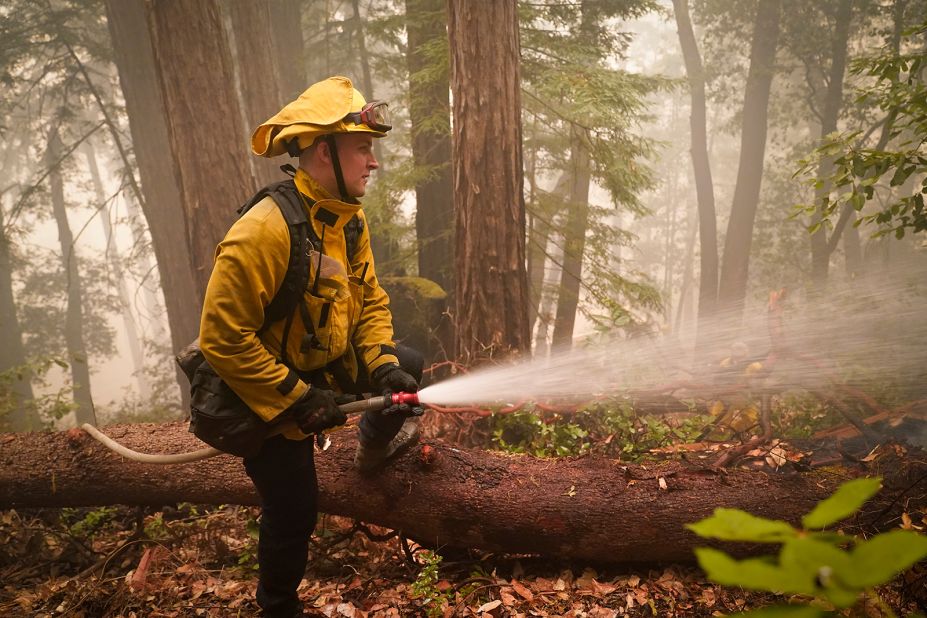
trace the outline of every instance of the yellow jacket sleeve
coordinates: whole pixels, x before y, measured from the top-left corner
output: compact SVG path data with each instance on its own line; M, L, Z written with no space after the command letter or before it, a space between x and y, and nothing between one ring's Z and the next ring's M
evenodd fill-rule
M206 359L217 373L250 408L265 420L271 420L295 401L308 387L267 349L257 334L263 323L265 309L281 285L287 270L290 248L289 231L281 213L270 198L266 198L235 223L217 249L215 262L206 291L200 329L200 346Z
M367 222L364 214L361 210L358 214L362 224L356 252L351 261L352 269L357 274L363 273L366 263L366 270L363 283L363 299L357 324L352 341L369 373L387 363L398 363L393 340L392 317L389 308L389 299L385 290L380 286L376 275Z

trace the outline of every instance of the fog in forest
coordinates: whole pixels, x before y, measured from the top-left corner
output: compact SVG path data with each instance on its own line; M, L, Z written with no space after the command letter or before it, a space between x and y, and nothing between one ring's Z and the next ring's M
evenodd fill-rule
M528 313L530 352L490 359L491 366L429 388L434 403L460 405L543 400L580 402L602 395L712 386L713 367L775 361L776 371L757 377L756 389L826 389L836 378L865 387L892 403L924 398L927 328L925 215L927 110L924 105L927 4L900 0L592 2L519 3L524 273L528 306L488 305L483 311ZM453 260L455 191L450 149L454 84L443 2L205 2L194 16L157 4L146 13L141 0L96 2L0 0L0 218L0 337L0 424L11 428L69 427L80 417L106 422L182 419L184 379L175 372L172 355L195 336L213 248L256 188L283 177L277 166L290 160L251 157L248 140L254 128L313 82L331 75L347 75L366 97L389 100L394 129L376 146L381 165L364 200L381 284L398 300L412 277L430 278L452 295L463 266ZM413 315L414 301L393 302L397 334L424 349L429 364L456 360L444 313L459 317L453 304ZM701 142L697 125L700 95L704 111ZM269 46L263 32L279 33Z

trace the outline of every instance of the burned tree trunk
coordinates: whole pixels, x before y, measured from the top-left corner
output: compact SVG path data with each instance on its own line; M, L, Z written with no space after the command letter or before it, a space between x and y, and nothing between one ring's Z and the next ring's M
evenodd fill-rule
M597 457L546 459L464 450L436 441L413 450L379 475L365 479L353 470L354 439L347 431L334 435L332 448L316 455L323 511L394 528L428 545L482 548L493 551L544 554L562 558L609 562L688 561L697 539L683 525L706 516L719 506L740 508L761 516L795 521L843 480L840 474L791 474L736 470L720 472L673 463L637 466ZM0 508L121 504L163 505L176 502L258 504L258 500L239 460L227 455L173 467L130 462L114 454L78 429L63 433L0 434ZM181 452L201 447L181 423L112 426L106 429L117 440L136 450ZM906 468L893 459L891 475L886 459L876 459L875 465L882 463L887 482L882 505L875 505L883 527L897 514L883 506L906 504L898 495L902 490L918 504L924 503L924 464Z

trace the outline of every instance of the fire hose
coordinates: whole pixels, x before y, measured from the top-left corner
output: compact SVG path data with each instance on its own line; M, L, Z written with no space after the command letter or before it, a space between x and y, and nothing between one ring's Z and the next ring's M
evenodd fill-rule
M219 449L209 447L190 452L174 454L156 454L142 453L128 448L108 436L89 423L84 423L80 427L95 439L114 452L128 459L139 462L164 465L186 463L201 460L223 454ZM346 414L358 414L370 411L380 411L397 404L419 405L418 395L414 393L394 393L369 398L340 405L339 408ZM289 421L274 426L266 437L271 437L288 431L297 427L295 422Z

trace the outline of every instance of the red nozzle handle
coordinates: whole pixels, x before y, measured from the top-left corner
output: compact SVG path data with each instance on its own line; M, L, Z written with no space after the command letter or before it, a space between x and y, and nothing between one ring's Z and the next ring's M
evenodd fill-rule
M412 393L400 392L391 394L391 403L395 405L398 404L407 404L411 406L419 406L420 404L419 398L417 393Z

